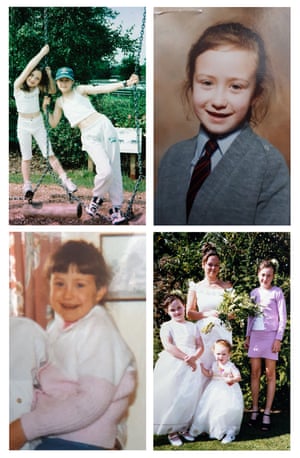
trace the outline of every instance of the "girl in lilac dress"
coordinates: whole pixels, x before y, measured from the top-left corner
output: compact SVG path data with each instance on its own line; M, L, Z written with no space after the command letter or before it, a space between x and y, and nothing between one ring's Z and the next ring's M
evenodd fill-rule
M251 363L251 378L252 410L249 425L253 425L257 422L259 415L259 395L260 379L262 372L261 367L263 358L265 362L267 386L267 396L262 421L261 429L267 431L270 427L270 415L276 387L276 363L281 346L286 324L286 304L282 289L272 284L275 271L275 266L270 260L263 260L260 264L258 270L258 278L260 286L252 290L250 294L251 298L261 306L262 314L256 317L248 317L245 347L247 348Z

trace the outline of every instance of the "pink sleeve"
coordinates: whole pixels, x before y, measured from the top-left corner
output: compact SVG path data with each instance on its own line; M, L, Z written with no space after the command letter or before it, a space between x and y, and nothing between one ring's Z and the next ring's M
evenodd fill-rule
M129 396L130 394L134 392L137 382L137 374L136 370L127 370L123 376L121 380L117 390L114 396L113 401L116 401Z
M24 432L28 440L47 435L67 433L87 426L101 416L109 406L117 392L117 387L105 380L90 376L85 376L80 379L78 383L78 388L75 394L73 394L65 399L58 399L43 393L39 394L35 410L23 415L21 421Z

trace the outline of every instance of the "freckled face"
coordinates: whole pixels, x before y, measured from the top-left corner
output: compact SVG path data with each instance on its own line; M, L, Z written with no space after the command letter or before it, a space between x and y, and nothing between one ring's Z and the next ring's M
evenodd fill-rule
M42 74L40 70L33 70L31 74L27 77L26 81L27 85L30 89L34 89L36 87L40 84L42 78Z
M254 100L254 95L256 84L256 79L257 61L256 54L252 51L243 50L230 47L223 47L216 50L209 50L199 55L196 60L194 77L192 98L194 111L197 117L207 130L213 134L218 135L229 133L239 126L246 118L249 110Z
M271 267L267 267L260 270L260 272L258 274L258 279L260 284L263 288L267 289L271 288L274 275L273 269Z
M104 287L97 289L94 275L82 274L77 270L76 266L70 266L70 267L67 273L54 272L51 276L50 281L50 302L53 309L67 322L74 322L84 317L96 304L100 302L106 292L106 288Z

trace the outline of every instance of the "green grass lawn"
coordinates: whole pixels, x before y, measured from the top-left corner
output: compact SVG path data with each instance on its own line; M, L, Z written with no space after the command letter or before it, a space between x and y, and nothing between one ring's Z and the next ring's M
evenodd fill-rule
M284 450L290 450L290 421L289 412L283 413L274 413L271 418L272 424L270 431L266 432L261 431L259 427L248 427L247 422L250 414L245 414L241 430L235 441L225 445L221 444L221 441L210 439L208 437L200 436L193 442L186 442L180 447L174 447L170 445L166 436L154 436L154 450L205 450L209 451L220 450Z

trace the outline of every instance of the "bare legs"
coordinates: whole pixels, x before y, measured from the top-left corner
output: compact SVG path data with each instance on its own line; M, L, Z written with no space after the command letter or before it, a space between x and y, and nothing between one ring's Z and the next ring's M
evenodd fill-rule
M262 423L266 425L270 424L270 414L275 394L276 384L276 360L265 359L265 366L267 386L267 392L266 401ZM261 372L261 358L251 358L251 384L252 404L253 402L252 408L253 412L252 412L251 420L256 420L258 413L259 392Z
M60 162L56 156L52 155L53 156L49 156L49 162L53 170L57 173L59 177L65 176L66 175L64 170Z
M70 193L76 191L77 187L67 176L59 160L54 154L49 157L49 162L53 170L57 173L60 178L63 185ZM22 160L21 168L24 184L24 192L25 196L28 191L32 191L30 176L31 160Z
M53 170L57 173L59 177L61 177L66 175L64 170L59 160L56 156L52 155L53 156L49 156L49 162ZM21 168L22 172L23 180L25 182L29 182L30 180L30 176L31 160L22 160Z

